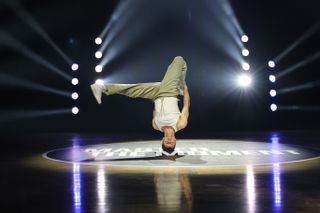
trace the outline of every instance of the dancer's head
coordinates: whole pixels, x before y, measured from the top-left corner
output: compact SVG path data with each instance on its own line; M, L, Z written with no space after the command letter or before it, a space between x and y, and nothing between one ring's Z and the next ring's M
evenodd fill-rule
M172 153L174 151L176 144L175 132L173 128L171 127L164 127L163 130L164 136L162 140L162 147L163 151L170 153Z

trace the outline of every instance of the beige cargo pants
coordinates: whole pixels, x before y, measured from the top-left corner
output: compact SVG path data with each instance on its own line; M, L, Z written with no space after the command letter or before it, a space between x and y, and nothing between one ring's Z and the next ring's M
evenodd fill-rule
M179 95L183 95L183 89L185 84L185 80L187 68L186 62L181 56L177 56L169 66L163 79L161 82L146 83L130 84L109 84L105 86L105 93L108 95L119 94L127 96L133 98L143 98L147 99L154 100L160 97L176 97Z

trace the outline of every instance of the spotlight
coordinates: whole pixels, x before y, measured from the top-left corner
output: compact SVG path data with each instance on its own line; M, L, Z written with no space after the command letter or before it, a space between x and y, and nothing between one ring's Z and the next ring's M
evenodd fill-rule
M99 37L98 36L95 40L95 42L98 46L99 45L102 43L102 39Z
M74 71L78 70L79 66L78 64L74 63L73 65L72 63L71 69Z
M243 35L241 38L241 41L245 43L248 42L249 39L247 35Z
M95 82L95 83L100 85L104 85L104 81L101 79L97 79Z
M238 84L242 87L247 87L251 85L252 81L251 77L246 74L243 74L239 76L238 79Z
M243 62L242 65L243 70L249 71L248 70L250 69L250 65L246 62Z
M242 52L243 57L244 56L248 56L249 54L249 50L247 49L243 49Z
M73 115L74 114L78 114L79 112L79 111L78 107L73 107L72 110Z
M272 111L276 111L277 109L277 105L276 104L272 104L271 103L270 108Z
M270 91L270 95L271 97L275 97L277 94L276 90L272 89Z
M276 79L275 75L269 75L269 81L273 83L277 80Z
M95 57L99 59L102 57L102 52L101 51L97 51L95 54Z
M95 67L95 71L98 72L102 72L103 67L100 65L98 65Z
M275 66L275 62L271 60L268 62L268 66L271 68L274 68Z
M79 96L77 92L74 92L74 94L73 92L71 96L73 100L79 99L78 98Z
M73 78L71 82L73 85L77 85L79 82L78 78Z

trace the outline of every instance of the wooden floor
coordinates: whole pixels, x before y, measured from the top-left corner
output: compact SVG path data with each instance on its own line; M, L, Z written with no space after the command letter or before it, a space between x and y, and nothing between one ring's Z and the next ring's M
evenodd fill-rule
M1 197L0 212L53 212L57 213L66 212L76 213L93 212L101 213L106 212L202 212L313 212L320 212L320 161L316 160L287 164L275 164L268 166L248 166L233 168L224 168L204 170L161 169L148 171L119 168L110 168L103 166L86 166L75 163L69 164L50 161L41 156L44 152L54 149L72 146L74 138L81 139L79 145L82 145L133 140L154 139L149 136L141 135L108 135L40 134L36 135L3 135L1 139L3 147L1 151L1 173L0 177ZM277 134L280 143L298 145L320 149L320 132L281 132ZM220 133L222 134L191 135L187 138L215 138L264 141L269 142L275 133Z

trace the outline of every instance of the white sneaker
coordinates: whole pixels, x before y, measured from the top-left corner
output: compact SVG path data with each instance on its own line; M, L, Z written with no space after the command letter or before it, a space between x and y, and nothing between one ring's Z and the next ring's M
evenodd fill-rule
M93 84L90 86L92 91L95 98L99 105L100 103L101 105L101 98L103 90L103 85L95 84Z

